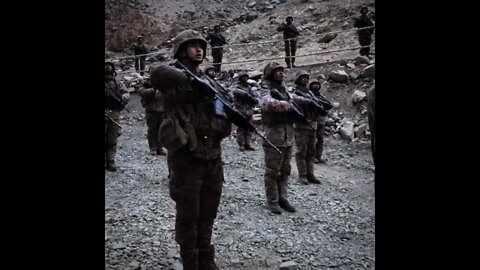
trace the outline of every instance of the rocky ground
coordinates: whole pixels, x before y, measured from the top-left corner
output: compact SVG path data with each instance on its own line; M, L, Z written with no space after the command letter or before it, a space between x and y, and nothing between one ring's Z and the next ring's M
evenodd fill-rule
M300 269L373 269L375 264L375 222L373 168L368 139L358 137L349 143L331 128L325 144L326 164L315 165L316 174L324 184L303 186L296 184L297 173L295 163L292 158L292 174L290 180L290 198L299 211L293 214L285 213L279 216L270 213L265 206L263 175L263 153L257 137L255 145L257 152L239 152L236 145L234 134L225 140L223 156L226 181L214 233L214 241L218 251L218 262L223 269L277 269L281 262L294 261ZM114 173L105 171L105 269L181 269L177 246L174 240L175 205L168 195L166 158L162 156L149 156L144 115L137 95L133 94L128 108L131 113L125 113L121 121L123 129L119 142L118 160L119 170Z

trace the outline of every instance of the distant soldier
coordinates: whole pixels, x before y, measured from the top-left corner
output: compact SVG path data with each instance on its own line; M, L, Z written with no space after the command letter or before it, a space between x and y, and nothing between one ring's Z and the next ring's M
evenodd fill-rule
M226 38L225 37L220 31L220 25L215 25L214 28L214 32L208 33L206 40L210 40L210 44L212 48L213 66L214 66L217 73L221 73L221 66L223 55L223 45L227 44Z
M255 93L252 92L252 88L248 83L249 76L247 72L241 71L238 77L238 84L233 88L232 93L235 104L235 107L249 118L249 121L252 121L253 114L253 110L254 106L258 103ZM249 151L254 151L255 149L251 146L251 142L252 132L248 130L238 127L236 136L240 151L248 150Z
M133 51L135 56L139 55L143 55L142 56L135 57L135 67L136 71L141 73L139 74L144 75L143 71L145 70L145 63L146 57L144 54L148 53L147 49L143 42L143 35L142 37L141 35L137 37L137 42L133 44L132 49Z
M285 61L287 65L288 68L295 67L296 67L294 64L295 60L295 56L297 43L297 36L300 35L300 34L296 28L292 23L293 22L293 18L292 16L288 16L286 20L287 24L283 23L277 28L277 31L283 31L283 35L285 44Z
M360 46L369 46L360 49L360 55L364 56L369 57L370 51L370 47L372 40L372 36L374 32L374 28L367 28L369 29L364 29L358 30L358 38ZM354 27L359 28L363 28L373 26L373 23L367 14L368 12L368 8L366 7L362 7L360 11L361 15L359 18L354 18Z

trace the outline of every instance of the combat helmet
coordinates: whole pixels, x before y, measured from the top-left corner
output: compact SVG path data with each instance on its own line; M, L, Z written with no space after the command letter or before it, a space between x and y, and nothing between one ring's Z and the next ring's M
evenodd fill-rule
M172 57L175 59L183 44L190 41L194 41L196 40L201 42L203 50L204 50L203 57L204 59L206 56L207 42L201 34L201 33L195 30L189 29L181 32L174 38L173 42L173 46Z
M208 70L212 69L216 70L214 69L216 68L211 65L207 66L206 66L203 71L204 74L206 74Z
M249 74L245 71L240 71L242 72L239 72L238 78L239 82L240 80L243 76L247 76L248 77L247 80L249 78Z
M268 63L264 69L264 75L263 75L266 80L272 80L272 76L274 71L278 69L283 69L285 68L278 63L276 62L270 62L272 63Z
M294 83L297 84L298 84L299 81L302 76L307 76L309 80L310 75L309 74L309 73L304 70L301 70L296 74Z
M320 81L316 80L318 79L314 79L310 81L308 87L310 89L312 88L310 87L314 84L318 84L320 87L319 89L321 89L321 84Z
M113 62L108 61L104 63L106 64L104 65L108 65L112 67L112 72L115 76L116 74L116 69L114 64L113 63Z

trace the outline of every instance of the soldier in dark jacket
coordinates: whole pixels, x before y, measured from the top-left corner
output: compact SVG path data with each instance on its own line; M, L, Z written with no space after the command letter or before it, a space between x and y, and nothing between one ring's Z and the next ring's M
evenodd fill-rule
M213 65L215 68L217 73L221 73L221 66L223 55L223 45L227 44L226 38L225 37L220 31L220 25L215 25L214 28L214 32L208 34L206 38L206 40L210 40L210 44L212 48Z
M143 71L145 70L145 64L146 56L144 56L144 54L148 53L147 49L143 42L143 38L142 36L138 36L137 38L137 42L133 44L132 49L134 53L135 56L140 55L142 55L135 58L135 67L136 71L141 73L139 74L144 75Z
M298 31L294 25L292 24L293 20L293 17L289 16L286 20L287 24L283 23L277 28L278 31L282 31L285 42L285 61L286 63L288 68L295 67L294 62L295 64L295 57L297 42L297 36L300 35Z
M370 51L370 47L372 40L372 36L374 32L374 28L367 28L369 29L364 29L358 30L358 34L359 44L362 46L367 46L369 47L361 48L360 51L360 55L369 57ZM354 27L359 28L363 28L373 26L373 23L367 14L368 12L368 8L366 7L362 7L360 11L361 15L359 18L355 18L354 25Z

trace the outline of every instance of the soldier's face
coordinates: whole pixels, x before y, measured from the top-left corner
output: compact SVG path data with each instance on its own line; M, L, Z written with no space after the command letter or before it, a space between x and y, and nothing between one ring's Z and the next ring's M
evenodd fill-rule
M195 61L203 61L203 57L204 53L201 42L197 41L193 41L193 42L188 43L187 48L186 46L187 55L189 58Z
M105 74L109 74L108 75L113 73L113 70L111 66L109 65L105 65Z
M287 23L290 24L293 22L293 19L289 18L288 20L287 18Z
M283 81L284 75L284 70L282 69L277 69L273 72L273 76L272 76L274 81L278 81L279 82Z
M215 76L215 71L213 69L209 69L208 71L207 69L207 74L210 78L214 78Z
M247 75L243 75L240 79L240 81L245 82L247 82L249 78Z
M320 85L316 83L314 85L313 83L310 87L310 90L314 91L318 91L320 89Z
M309 78L306 76L302 76L299 81L301 85L306 86L308 84Z

